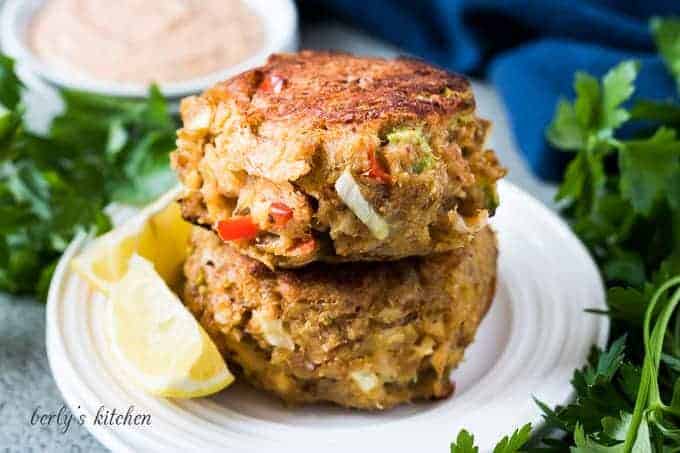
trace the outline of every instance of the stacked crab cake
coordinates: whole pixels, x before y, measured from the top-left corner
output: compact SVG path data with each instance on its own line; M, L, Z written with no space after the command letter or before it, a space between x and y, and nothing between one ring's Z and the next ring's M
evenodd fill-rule
M249 381L291 402L328 401L350 407L379 409L419 398L440 398L452 393L449 372L460 360L492 298L496 265L496 243L487 223L497 205L496 182L504 173L493 152L483 147L490 123L475 116L475 102L469 84L464 78L410 59L389 60L323 52L273 55L265 65L218 84L200 96L184 99L181 105L183 124L172 160L186 191L181 203L184 218L196 224L190 257L185 266L185 301L233 364L238 365Z

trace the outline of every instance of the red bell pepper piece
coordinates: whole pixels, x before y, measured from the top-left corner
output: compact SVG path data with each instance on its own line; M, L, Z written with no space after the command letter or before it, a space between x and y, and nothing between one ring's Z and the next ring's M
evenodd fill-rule
M276 226L281 227L285 226L288 221L293 217L293 210L285 204L281 202L275 202L270 205L270 213L274 220Z
M250 216L236 216L228 219L219 221L217 227L219 237L224 241L240 240L247 239L247 240L255 238L259 231L259 229Z
M370 168L368 172L368 175L373 178L377 179L384 183L391 183L392 179L390 174L386 172L381 163L378 159L376 155L374 150L370 150L368 155L370 164Z

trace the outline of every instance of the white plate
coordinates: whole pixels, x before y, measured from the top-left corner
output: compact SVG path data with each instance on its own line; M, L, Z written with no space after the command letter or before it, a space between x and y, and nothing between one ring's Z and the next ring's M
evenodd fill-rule
M174 401L149 396L125 382L110 357L102 326L104 298L91 292L86 283L70 270L69 261L87 241L81 236L70 245L57 270L49 293L47 315L47 350L52 373L67 403L76 414L86 414L86 427L106 446L115 451L152 451L315 452L389 451L393 452L446 451L462 427L474 433L482 451L489 451L496 440L528 421L540 423L541 417L533 396L551 405L565 403L571 396L570 379L575 368L583 365L592 345L606 345L608 318L583 312L588 308L605 309L603 288L596 268L584 247L557 216L514 185L504 182L499 185L502 204L493 222L499 238L500 254L497 296L461 366L451 374L458 387L454 396L442 402L409 404L383 413L367 413L326 406L289 408L239 382L215 397L186 401ZM123 411L133 404L137 412L151 413L152 427L111 427L91 424L98 407Z

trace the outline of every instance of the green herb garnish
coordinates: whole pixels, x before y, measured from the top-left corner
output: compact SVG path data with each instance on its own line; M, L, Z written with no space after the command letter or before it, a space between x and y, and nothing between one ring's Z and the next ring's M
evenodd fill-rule
M523 446L528 442L531 434L531 424L526 424L520 429L515 431L512 435L503 437L493 450L493 453L514 453L520 451ZM451 444L450 453L479 453L479 448L474 445L474 437L464 429L458 435L456 442Z
M21 100L23 88L16 76L11 59L0 55L0 290L12 293L45 293L57 260L75 234L82 230L100 233L110 229L110 220L102 209L111 201L142 203L151 200L174 184L175 178L169 167L168 156L174 145L176 123L168 113L166 103L157 88L152 86L148 100L129 101L72 91L60 91L66 108L52 123L48 133L40 135L30 131L25 119L25 107Z
M680 91L680 18L655 18L650 21L651 29L659 51L665 62L670 72L674 77L678 85Z
M619 453L680 451L680 317L674 312L680 300L680 113L679 103L639 100L629 107L640 65L633 61L624 61L613 68L600 80L584 73L576 73L574 82L575 101L559 101L554 118L547 131L547 138L556 147L575 154L567 169L557 195L563 213L576 233L587 246L598 263L608 288L607 300L616 340L604 351L593 351L587 365L574 373L572 381L575 394L573 402L563 407L551 408L537 400L544 413L546 428L535 434L522 451L555 451ZM653 19L651 25L659 50L680 89L680 19ZM452 446L452 451L472 452L472 437L465 432ZM633 138L622 137L619 131L623 125L638 133Z

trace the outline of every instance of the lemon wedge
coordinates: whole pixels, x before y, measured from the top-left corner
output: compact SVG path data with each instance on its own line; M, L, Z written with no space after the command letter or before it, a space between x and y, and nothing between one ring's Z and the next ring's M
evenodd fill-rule
M73 262L73 269L99 291L108 294L112 284L121 279L126 272L129 259L135 253L151 261L165 282L174 287L181 277L181 267L187 255L187 246L191 225L182 219L179 206L175 201L181 189L175 189L164 196L121 225L92 242Z
M152 263L134 253L128 262L127 271L119 282L111 286L106 323L109 330L113 354L124 373L142 388L152 394L165 397L190 398L208 395L219 391L228 386L234 379L218 350L204 330L157 273Z

